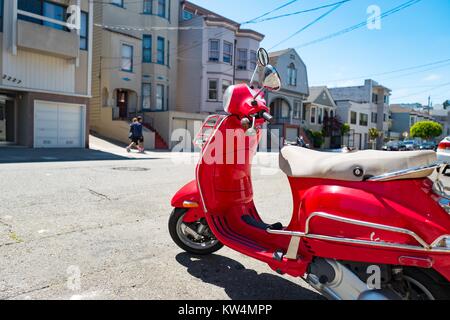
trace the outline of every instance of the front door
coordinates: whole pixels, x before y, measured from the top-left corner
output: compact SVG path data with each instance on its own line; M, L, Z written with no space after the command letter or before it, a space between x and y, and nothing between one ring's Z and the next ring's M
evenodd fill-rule
M15 118L14 111L14 100L4 100L0 99L0 143L12 143L15 141L14 134L15 129L14 124L15 126L14 116Z
M119 117L122 119L127 119L128 117L128 92L119 90L118 92L117 90L117 105L119 109Z
M6 105L5 101L1 101L0 99L0 142L5 142L6 140Z

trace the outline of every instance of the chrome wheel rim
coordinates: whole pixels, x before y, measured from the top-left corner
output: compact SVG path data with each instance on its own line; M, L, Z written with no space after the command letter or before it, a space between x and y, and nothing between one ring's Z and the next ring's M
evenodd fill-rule
M195 240L193 237L186 233L186 227L191 227L190 225L183 223L183 219L185 215L182 215L177 222L176 231L179 238L184 244L194 249L199 250L208 250L217 244L218 240L213 237L205 237L205 239L199 240Z

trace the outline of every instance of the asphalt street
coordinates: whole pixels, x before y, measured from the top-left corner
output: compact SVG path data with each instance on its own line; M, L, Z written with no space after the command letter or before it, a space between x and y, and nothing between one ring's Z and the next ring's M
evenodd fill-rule
M18 163L0 163L0 299L321 299L322 297L300 279L277 275L266 265L226 248L209 257L197 258L185 253L173 243L167 230L168 217L171 211L170 199L179 188L194 177L194 161L174 161L171 155L155 153L142 159L120 159L74 162L52 159L42 162ZM256 203L263 217L269 222L289 222L292 206L287 180L281 173L258 165L254 171Z

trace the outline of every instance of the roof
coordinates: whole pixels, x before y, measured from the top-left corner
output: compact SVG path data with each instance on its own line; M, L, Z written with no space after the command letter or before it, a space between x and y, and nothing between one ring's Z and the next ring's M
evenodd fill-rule
M295 50L291 48L286 48L288 49L285 49L277 51L269 52L269 57L278 57L287 53L292 50Z
M309 96L307 100L304 102L310 103L315 101L323 91L327 89L327 87L325 86L312 86L314 87L309 87Z

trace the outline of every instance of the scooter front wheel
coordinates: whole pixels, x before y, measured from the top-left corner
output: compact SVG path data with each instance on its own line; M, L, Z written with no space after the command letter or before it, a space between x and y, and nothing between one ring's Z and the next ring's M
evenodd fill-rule
M217 251L223 247L223 244L218 241L211 231L207 223L204 218L192 223L186 223L182 221L189 209L175 208L170 215L168 226L170 235L173 240L179 247L187 252L198 255L208 255Z

